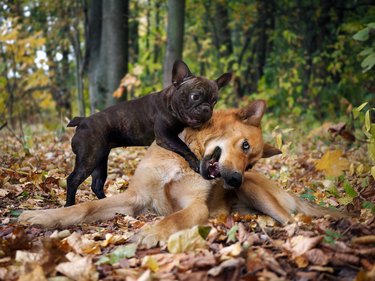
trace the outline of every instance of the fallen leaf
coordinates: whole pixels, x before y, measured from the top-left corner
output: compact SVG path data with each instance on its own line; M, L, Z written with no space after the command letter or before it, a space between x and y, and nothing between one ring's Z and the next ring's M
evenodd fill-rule
M244 265L245 264L245 260L242 258L236 258L238 259L233 259L227 260L223 262L219 265L210 269L207 273L210 276L215 276L213 277L220 275L224 270L228 270L230 268L238 268Z
M298 268L303 268L307 267L309 263L307 259L305 258L307 257L302 256L298 256L294 258L294 262L295 262Z
M294 257L303 255L304 253L313 248L317 245L323 240L323 236L309 237L307 237L300 235L293 237L290 239L288 239L284 246L284 248L291 252L293 252L292 253Z
M127 245L116 248L112 253L106 255L101 257L97 262L97 264L107 263L108 264L114 264L120 261L121 259L134 257L136 252L137 246L137 244L133 243Z
M100 248L97 242L92 240L88 239L80 234L79 234L75 232L72 234L64 239L75 252L79 254L100 254L101 252Z
M18 250L16 253L16 255L15 260L19 262L31 262L31 263L40 261L43 257L43 253L33 253L31 252Z
M144 268L150 269L153 273L154 272L158 271L159 267L157 260L152 256L145 256L142 260L141 266Z
M357 244L371 244L375 243L375 235L366 235L368 236L356 237L352 238L352 243Z
M341 150L335 150L331 151L327 151L320 160L317 160L315 166L317 170L321 170L326 174L324 175L336 177L340 176L343 172L344 171L349 169L349 161L345 158L342 157L343 153Z
M241 253L243 250L241 243L237 242L237 243L231 245L220 250L221 258L222 260L225 259L232 257L238 257Z
M309 262L315 265L323 266L326 265L329 261L329 256L328 256L320 249L312 249L310 250L305 252L304 256L308 259Z
M56 269L57 271L74 280L85 281L94 281L99 279L99 274L96 270L96 268L92 262L92 258L89 256L81 257L78 255L69 252L66 256L69 262L64 262L57 265Z
M40 265L33 263L34 264L29 264L25 266L28 267L32 267L30 271L28 270L27 270L28 272L20 275L18 281L47 281L47 279L44 272L42 267Z
M196 249L202 249L207 248L207 244L205 240L201 235L199 230L199 226L193 226L195 227L189 229L180 231L171 235L168 240L167 245L168 251L171 253L180 253L185 252L192 251Z

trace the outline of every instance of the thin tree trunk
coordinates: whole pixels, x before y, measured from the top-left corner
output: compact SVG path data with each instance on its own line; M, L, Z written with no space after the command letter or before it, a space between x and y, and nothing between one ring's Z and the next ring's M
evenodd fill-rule
M160 0L155 0L155 35L156 33L154 40L154 48L153 50L154 58L153 62L156 63L160 62L159 61L160 49L160 9L161 3L160 5Z
M167 36L167 43L164 63L163 70L163 86L166 87L171 84L172 76L172 68L173 64L176 59L181 59L182 57L183 46L184 24L185 4L185 0L168 0L168 13Z
M86 55L88 66L89 89L90 105L90 113L93 114L99 106L98 107L99 93L99 86L98 81L99 71L100 63L99 65L100 51L101 38L102 28L102 12L103 0L91 0L88 15L88 28L86 40L87 49L86 50Z
M117 103L113 96L113 92L117 89L121 80L128 70L128 31L129 1L106 0L103 4L101 43L100 50L99 83L99 89L102 103L97 105L101 109Z

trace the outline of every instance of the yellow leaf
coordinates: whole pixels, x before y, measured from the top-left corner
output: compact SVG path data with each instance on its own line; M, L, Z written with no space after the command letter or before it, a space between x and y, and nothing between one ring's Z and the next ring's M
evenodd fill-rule
M157 261L154 257L150 256L145 256L142 261L142 267L145 268L149 269L153 272L155 272L159 270L159 265Z
M200 249L207 248L207 244L205 240L206 239L203 239L199 232L199 226L196 226L190 229L180 231L171 235L168 240L168 251L173 254L185 252L192 251L196 249Z
M341 157L343 153L341 150L336 150L332 151L327 151L319 161L318 159L315 166L317 170L321 170L326 174L324 175L337 177L341 175L344 171L349 169L349 161L345 158Z
M341 205L347 205L351 203L352 203L353 199L354 198L348 195L345 196L338 199L337 200L340 204Z
M281 149L282 145L282 135L281 134L277 134L276 138L277 148L280 149Z
M375 140L372 140L368 145L368 149L369 155L374 162L375 160Z
M368 110L365 114L365 127L368 132L369 132L371 127L370 114L370 110Z
M357 167L356 171L357 175L362 175L364 171L364 166L365 165L361 164Z
M375 180L375 166L374 166L372 167L371 168L371 174Z

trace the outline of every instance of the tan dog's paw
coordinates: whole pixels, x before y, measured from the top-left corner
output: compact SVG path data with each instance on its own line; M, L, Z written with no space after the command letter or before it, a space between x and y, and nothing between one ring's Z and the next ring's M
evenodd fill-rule
M168 236L164 235L162 231L159 230L157 226L152 226L147 225L143 227L142 227L138 233L134 235L131 239L132 242L136 243L142 247L144 247L148 249L151 248L155 247L161 242L165 242L168 238Z
M40 225L44 227L51 227L55 225L55 223L45 214L41 211L37 210L32 210L34 211L26 211L22 212L18 219L18 223L22 223L34 225Z

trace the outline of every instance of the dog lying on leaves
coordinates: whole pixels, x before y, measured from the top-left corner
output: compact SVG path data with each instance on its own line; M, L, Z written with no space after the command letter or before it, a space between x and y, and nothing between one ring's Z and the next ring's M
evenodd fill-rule
M269 157L280 153L279 150L263 142L260 122L265 110L265 101L258 100L251 103L246 108L215 111L210 121L199 129L187 128L180 136L189 147L201 160L200 169L205 179L190 169L189 165L182 157L155 144L151 145L146 154L138 166L127 190L121 194L100 200L88 202L65 208L46 210L24 211L18 221L37 224L47 227L64 227L69 225L85 223L113 218L117 213L135 216L150 207L165 218L151 226L144 226L134 238L150 247L154 245L159 241L167 239L172 233L199 224L206 223L210 215L228 214L237 206L254 209L270 216L283 224L293 220L292 213L301 212L311 216L322 216L328 214L336 218L342 217L340 213L302 200L276 186L273 182L256 172L246 170L262 157Z

